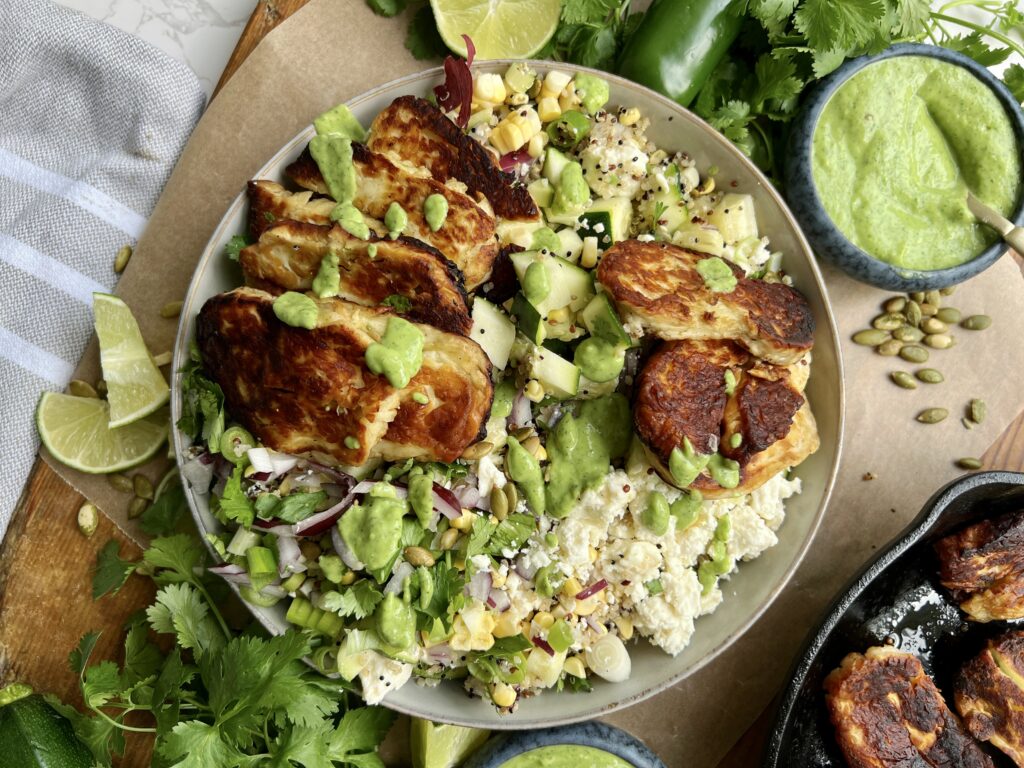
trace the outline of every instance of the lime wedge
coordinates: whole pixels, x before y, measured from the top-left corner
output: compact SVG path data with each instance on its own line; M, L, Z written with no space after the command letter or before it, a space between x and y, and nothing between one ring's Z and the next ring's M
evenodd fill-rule
M526 58L536 54L551 38L558 24L561 10L561 0L430 0L437 27L445 44L453 51L463 57L467 55L467 47L461 35L468 35L472 41L479 59Z
M410 738L413 768L453 768L459 765L482 745L490 737L490 732L486 730L442 724L436 724L424 719L412 718Z
M93 293L95 327L99 341L102 372L108 389L107 399L110 405L110 427L115 428L129 424L155 411L169 400L169 387L148 351L136 321L127 305L118 297L109 294Z
M109 428L109 407L107 402L96 398L78 397L46 391L40 399L36 414L36 422L43 444L61 462L81 471L89 473L108 473L123 470L143 463L157 452L166 438L168 430L168 414L164 411L152 414L124 427Z

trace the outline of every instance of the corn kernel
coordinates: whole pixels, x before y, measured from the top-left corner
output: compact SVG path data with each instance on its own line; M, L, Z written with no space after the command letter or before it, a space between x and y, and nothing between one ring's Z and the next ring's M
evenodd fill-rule
M513 125L517 126L523 134L524 138L524 143L541 131L542 127L540 118L537 112L531 107L527 107L511 112L506 119Z
M511 637L520 634L520 629L519 622L515 621L510 610L506 612L499 614L492 634L497 638Z
M491 698L495 705L502 708L507 708L513 706L517 697L516 691L512 686L505 683L494 683L491 688Z
M598 555L597 550L593 547L589 547L588 554L590 564L596 562Z
M537 110L540 120L545 123L558 119L562 115L562 110L557 99L553 97L542 97L537 104Z
M560 603L552 608L551 613L556 620L559 619L565 618L569 613Z
M571 76L564 72L557 70L551 70L546 74L541 91L541 97L548 96L557 98L571 81Z
M594 613L597 609L601 601L595 595L581 601L577 600L573 608L573 613L579 616L588 616Z
M579 581L575 577L571 577L566 580L562 587L561 592L564 595L568 597L575 597L583 588Z
M354 571L348 570L343 575L341 579L340 584L346 586L351 585L356 579L356 575Z
M507 94L505 84L501 75L490 73L478 74L475 79L473 89L473 97L476 101L494 104L501 104L505 99Z
M582 659L578 655L567 659L564 665L565 672L577 678L583 678L586 674L585 666Z
M539 611L534 615L533 620L537 625L543 629L548 629L554 624L555 619L551 613L544 611Z
M596 236L583 237L583 245L581 253L580 262L581 266L587 269L591 269L597 265L597 240Z
M524 393L527 398L533 402L540 402L544 396L543 386L536 380L530 380L527 384L524 390Z
M450 522L451 527L462 532L466 532L471 531L476 515L467 509L463 509L462 516Z
M548 322L554 324L563 323L569 319L569 311L568 307L564 307L550 311L548 315Z
M634 107L626 110L619 118L619 122L623 125L628 126L635 125L639 120L641 115L639 109Z
M576 93L574 86L568 86L558 98L558 103L561 111L566 112L576 109L581 103L581 101Z
M543 153L545 141L542 139L547 135L543 133L538 133L530 139L527 145L527 151L531 158L537 158Z
M620 639L627 640L632 638L634 629L632 620L628 617L624 616L619 616L614 619L614 622L619 631Z
M499 571L493 571L491 575L492 577L492 587L497 588L503 587L507 580L507 575Z

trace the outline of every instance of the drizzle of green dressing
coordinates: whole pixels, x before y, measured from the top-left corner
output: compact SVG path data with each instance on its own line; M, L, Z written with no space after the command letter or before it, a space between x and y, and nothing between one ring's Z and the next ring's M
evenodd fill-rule
M345 447L351 450L357 450L362 446L359 440L353 436L349 435L344 438L344 443Z
M709 463L711 456L696 453L690 440L684 437L682 448L678 446L671 452L669 459L669 471L676 485L680 487L685 487L691 484Z
M839 87L823 109L814 132L812 150L812 178L826 210L838 228L857 246L879 259L900 268L927 270L947 268L969 261L997 239L996 233L975 220L966 207L967 190L1005 215L1010 215L1021 194L1021 151L1011 121L993 91L965 68L927 56L897 56L870 64Z
M730 396L734 393L737 382L736 376L731 369L726 369L724 375L725 391L726 395Z
M733 292L737 285L737 279L731 268L724 260L718 257L708 257L697 262L696 269L701 276L706 287L713 292Z
M408 217L403 207L398 202L392 202L389 206L385 214L384 223L389 235L390 239L397 239L405 229L408 223Z
M338 255L332 252L328 252L321 261L317 274L312 283L312 290L321 298L337 296L340 288L340 280L339 259Z
M366 364L370 371L378 375L384 375L392 386L398 389L404 388L421 368L424 337L422 332L413 324L399 317L390 317L380 342L371 343L365 353Z
M552 205L552 211L559 214L578 213L590 198L590 190L583 174L582 164L575 162L570 162L564 168L558 182Z
M507 468L510 478L518 485L531 508L536 515L544 514L546 507L543 476L538 460L523 447L516 438L509 436L508 441Z
M425 405L429 403L429 399L427 395L419 391L413 393L412 397L413 401L421 405Z
M739 464L735 461L724 457L717 453L710 457L707 466L708 471L712 479L723 488L730 489L738 486L740 479Z
M443 195L434 193L428 196L424 202L424 216L428 225L433 232L437 232L443 225L447 217L448 211L448 204L447 200Z
M510 378L504 380L495 386L490 415L489 419L505 419L510 415L515 395L517 390L514 379Z
M616 378L624 367L625 350L619 346L597 337L588 337L577 346L574 355L574 362L586 378L598 383L610 381Z
M606 80L586 73L581 73L575 76L575 89L585 109L592 115L607 103L610 95L609 85Z
M413 609L402 600L397 593L388 593L378 605L374 613L377 633L385 644L394 648L405 649L415 641L416 621Z
M305 294L290 291L282 294L275 299L272 306L274 313L280 321L294 327L310 329L316 328L319 311L316 302Z
M350 139L336 134L314 136L309 145L311 155L316 162L330 194L338 203L351 203L356 193L356 174L353 158L352 143Z
M362 214L355 206L348 202L341 202L333 208L330 214L330 219L339 223L343 229L359 239L367 240L370 236L370 230Z
M408 501L422 527L426 529L432 520L433 512L432 478L428 475L421 473L409 475L407 483L408 487Z
M367 246L367 254L370 259L375 259L377 255L378 247L375 243L372 243Z
M532 250L540 250L545 249L552 253L558 253L561 249L561 241L555 232L550 227L541 227L533 232L531 247Z
M355 557L371 570L381 568L388 564L401 545L402 519L407 510L406 502L398 498L394 488L385 483L377 483L364 498L362 502L347 510L338 523L338 528L343 540Z
M502 763L498 768L580 768L584 765L588 768L631 768L631 764L613 754L593 747L573 745L553 745L530 750Z
M679 532L687 529L697 521L703 502L703 495L698 491L694 489L686 491L675 501L670 506L670 514L676 518L676 531Z
M550 463L549 478L546 490L546 505L548 514L556 519L566 517L583 492L597 486L606 477L611 460L622 456L628 450L632 435L632 420L628 401L621 393L613 394L585 401L580 406L578 415L566 414L548 435L546 447Z
M359 142L365 141L367 137L367 132L358 121L345 104L341 104L323 113L314 119L314 126L317 133L323 135L334 134Z
M544 300L549 295L551 287L547 267L540 261L535 261L528 266L523 275L522 285L524 294L528 301L535 306Z

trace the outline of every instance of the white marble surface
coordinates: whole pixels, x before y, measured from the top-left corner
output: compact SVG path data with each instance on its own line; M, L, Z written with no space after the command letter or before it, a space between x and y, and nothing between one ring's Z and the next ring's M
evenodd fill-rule
M212 92L256 4L256 0L56 0L60 3L118 27L138 36L186 64L195 71L208 95Z

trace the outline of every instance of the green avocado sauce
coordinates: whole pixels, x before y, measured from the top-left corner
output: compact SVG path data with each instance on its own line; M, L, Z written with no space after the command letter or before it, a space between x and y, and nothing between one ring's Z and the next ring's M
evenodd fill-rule
M737 278L727 263L719 257L710 257L697 261L696 268L701 276L706 287L713 292L733 292L737 285Z
M325 112L314 119L314 126L317 134L324 135L333 134L360 142L364 141L367 137L367 132L358 121L345 104L341 104Z
M549 227L541 227L533 232L531 246L531 250L540 250L545 249L552 253L558 253L561 249L561 241L557 234Z
M618 376L624 367L625 355L625 350L601 338L592 336L587 338L578 345L574 354L574 364L578 366L583 375L589 380L600 383L610 381Z
M583 173L582 165L577 162L569 162L563 170L558 182L552 206L553 211L560 214L566 214L580 211L590 198L590 190Z
M690 440L684 437L683 444L673 449L669 458L669 471L676 485L680 487L689 486L708 465L712 455L697 454Z
M366 240L370 238L370 230L361 212L349 202L341 202L332 209L329 216L332 221L336 221L343 229L359 239Z
M427 528L431 520L433 512L432 478L426 474L420 473L418 474L410 474L407 481L408 489L408 501L422 527Z
M611 753L592 747L573 745L553 745L530 750L502 763L498 768L579 768L583 766L590 768L633 768L631 764Z
M385 644L394 648L404 649L412 645L415 640L416 620L412 607L404 602L396 593L388 593L378 605L374 613L377 633L380 638Z
M510 436L508 440L507 467L510 478L518 485L534 513L539 516L546 511L546 501L543 474L538 460L523 447L516 438Z
M400 546L403 525L402 519L408 509L406 503L398 498L393 488L384 483L376 483L361 503L353 505L338 522L338 528L342 538L355 557L363 563L368 570L380 569L388 564Z
M315 301L305 294L288 291L275 298L272 307L274 313L278 319L290 326L312 330L316 327L318 316L318 307Z
M385 214L384 222L385 226L388 230L388 234L391 239L397 239L405 229L408 223L408 217L404 209L398 202L392 202L389 206Z
M544 300L549 295L551 287L547 268L542 261L535 261L527 267L524 273L522 282L523 292L527 300L535 306Z
M353 159L352 140L338 134L328 134L314 136L309 145L310 152L319 169L330 194L339 203L351 203L356 193L356 173Z
M436 232L441 229L447 217L449 208L447 200L443 195L434 193L428 196L424 202L424 216L426 221L432 232Z
M584 107L590 114L594 114L607 103L610 95L609 83L605 80L585 73L581 73L575 76L575 89Z
M1008 116L992 90L964 68L929 57L899 56L869 65L840 87L827 103L815 128L812 151L812 176L824 207L838 228L858 247L879 259L902 269L931 270L953 267L971 260L997 239L995 232L976 221L965 206L967 190L1005 215L1010 215L1020 195L1021 151Z
M312 284L312 290L321 298L336 297L340 289L340 281L339 258L337 254L329 252L323 258Z
M617 393L582 402L577 415L566 414L549 434L546 447L550 462L548 483L546 489L546 506L548 514L555 518L564 518L576 503L583 492L598 485L606 476L611 461L625 454L629 447L632 434L632 419L628 401L622 394Z
M403 389L421 368L423 357L424 334L411 323L399 317L390 317L380 342L371 343L365 353L366 366L375 374L385 376L391 385L397 389Z

